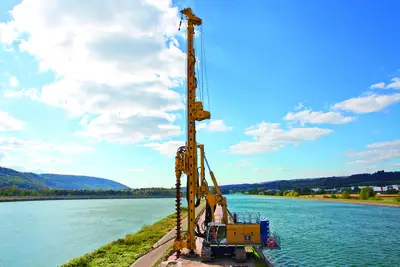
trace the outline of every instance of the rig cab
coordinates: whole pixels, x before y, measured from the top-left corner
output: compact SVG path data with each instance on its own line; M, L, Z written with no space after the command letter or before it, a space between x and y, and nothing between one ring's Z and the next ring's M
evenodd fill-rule
M233 217L228 224L216 222L210 222L205 229L205 237L203 240L201 258L203 262L211 261L218 256L223 255L231 255L235 258L236 262L246 262L246 247L252 247L257 249L258 251L266 249L279 249L279 237L275 234L270 236L269 221L261 217L259 212L242 212L240 213L233 213Z

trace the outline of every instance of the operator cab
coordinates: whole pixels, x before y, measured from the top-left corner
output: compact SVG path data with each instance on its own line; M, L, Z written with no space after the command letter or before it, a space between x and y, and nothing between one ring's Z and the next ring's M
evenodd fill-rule
M226 236L226 224L215 222L210 222L208 225L207 233L206 238L208 243L209 242L211 244L225 244L227 243Z

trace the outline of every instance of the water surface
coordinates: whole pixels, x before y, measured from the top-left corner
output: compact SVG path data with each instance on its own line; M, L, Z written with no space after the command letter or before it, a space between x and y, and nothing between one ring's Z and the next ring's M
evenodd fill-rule
M61 265L71 259L92 251L128 233L136 232L145 224L150 224L174 212L174 199L121 199L89 200L61 200L0 203L0 267L53 267Z
M228 195L228 205L232 211L259 211L270 220L271 229L280 233L282 240L282 251L266 251L265 253L277 266L319 266L323 267L336 266L386 266L391 267L400 266L400 208L361 205L333 202L236 195ZM126 199L108 200L70 200L0 203L0 267L52 267L60 265L73 258L80 256L129 233L136 232L145 224L150 224L166 216L174 211L174 199Z
M231 209L238 211L259 211L270 220L271 230L279 233L281 237L282 251L265 251L265 255L273 261L276 267L281 266L382 266L392 267L400 265L400 208L361 205L335 202L326 202L318 201L254 196L232 195L227 199Z

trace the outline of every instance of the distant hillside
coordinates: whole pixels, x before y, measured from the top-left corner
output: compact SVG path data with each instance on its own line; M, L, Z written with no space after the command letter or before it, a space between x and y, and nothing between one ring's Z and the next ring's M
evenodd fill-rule
M47 183L46 179L36 174L32 173L25 173L16 171L12 169L0 167L0 187L10 186L14 185L20 187L18 188L35 189L43 188L47 187Z
M86 176L63 175L57 174L40 174L40 176L46 179L49 183L49 187L53 188L70 189L110 189L117 190L130 188L117 182L102 178Z
M379 171L375 173L355 174L350 176L336 177L311 178L288 180L281 180L268 182L249 184L240 184L224 185L220 186L223 193L227 193L231 190L236 192L241 191L245 191L253 189L258 189L267 190L271 189L288 190L296 189L305 187L312 188L318 188L329 189L359 185L368 185L383 186L387 185L400 184L400 171L392 172Z
M0 167L0 187L11 186L15 185L20 188L31 189L49 188L66 189L111 189L116 190L130 188L117 182L102 178L84 176L49 174L39 174L20 172L7 168Z

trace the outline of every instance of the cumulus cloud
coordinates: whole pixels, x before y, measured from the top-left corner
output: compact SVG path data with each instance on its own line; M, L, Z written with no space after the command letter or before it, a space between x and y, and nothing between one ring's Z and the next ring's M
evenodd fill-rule
M2 43L9 43L23 33L26 38L19 40L19 49L32 55L39 61L40 70L52 70L57 76L55 81L40 88L32 88L19 91L8 92L7 96L25 96L44 103L62 108L76 116L92 115L93 120L83 119L83 130L77 134L114 142L139 142L145 140L155 140L180 134L180 128L175 124L176 114L184 108L181 95L170 88L181 85L185 76L185 55L180 49L178 40L182 34L177 31L180 18L177 8L171 7L171 0L123 0L117 1L105 0L100 3L94 0L83 1L74 0L49 2L45 0L24 0L11 10L13 20L0 26L8 31L7 37L2 38Z
M68 157L62 156L55 156L45 155L37 153L28 153L27 155L29 163L34 165L35 166L40 166L51 167L55 165L69 165L73 163L72 159Z
M185 145L185 142L183 141L165 141L167 142L159 143L152 143L144 144L145 147L149 147L159 152L164 155L171 157L176 155L176 152L179 147Z
M392 82L389 84L388 84L386 88L393 89L400 89L400 78L398 77L391 79Z
M1 162L2 165L24 171L53 170L55 166L64 166L73 164L73 160L74 156L90 152L94 149L90 146L82 145L71 143L58 144L45 141L31 140L27 140L11 137L4 137L0 136L0 151L4 151L7 156ZM24 168L18 168L22 166Z
M286 120L295 122L300 123L303 127L306 123L315 124L344 124L352 121L356 118L344 116L338 112L331 111L327 112L307 110L303 110L296 112L290 112L283 118Z
M16 151L29 153L36 152L42 152L51 151L64 153L69 154L77 154L89 152L93 150L93 147L84 145L72 144L55 144L48 142L43 141L39 141L25 140L12 137L0 137L0 151L11 151L15 152Z
M372 89L400 89L400 78L398 77L394 77L396 78L392 78L390 83L386 84L384 82L380 82L372 85L369 87Z
M7 154L5 152L1 151L0 152L0 164L3 160L3 159L7 157Z
M18 79L14 76L10 76L9 83L9 84L11 87L15 87L19 85L19 83Z
M359 164L364 165L368 165L383 162L385 162L400 158L400 140L393 140L393 141L373 143L366 146L370 150L358 151L351 151L347 153L347 157L354 158L357 160L346 162L346 164L351 165L357 165Z
M376 112L382 110L387 107L400 101L400 92L395 94L383 95L372 94L364 96L357 97L346 100L333 105L333 109L347 111L357 113L359 114L366 113Z
M381 82L374 84L369 87L372 89L383 89L385 88L385 84L384 82Z
M292 144L297 145L302 142L316 140L322 136L333 132L332 130L315 127L299 128L282 129L280 123L273 123L261 122L260 124L250 127L245 130L245 135L252 136L255 141L243 141L230 147L230 152L237 154L252 154L267 153L277 151L281 149L288 144Z
M10 48L14 41L18 39L18 33L13 22L8 22L10 23L0 23L0 43L4 44L8 50Z
M385 142L381 142L373 143L366 146L369 148L400 148L400 139L398 140L391 141Z
M85 130L77 132L77 135L91 137L100 140L106 140L112 142L131 143L135 143L147 140L160 140L172 136L177 136L182 133L180 127L172 124L173 119L168 116L163 117L155 115L143 116L124 116L111 113L106 113L103 115L98 117L83 125L84 129Z
M226 125L225 124L223 120L214 120L212 119L208 122L200 122L197 126L196 128L199 130L205 130L211 132L218 132L229 131L233 129L234 128Z
M8 113L0 110L0 132L5 131L20 131L24 129L24 127L25 123L22 121L12 116Z

